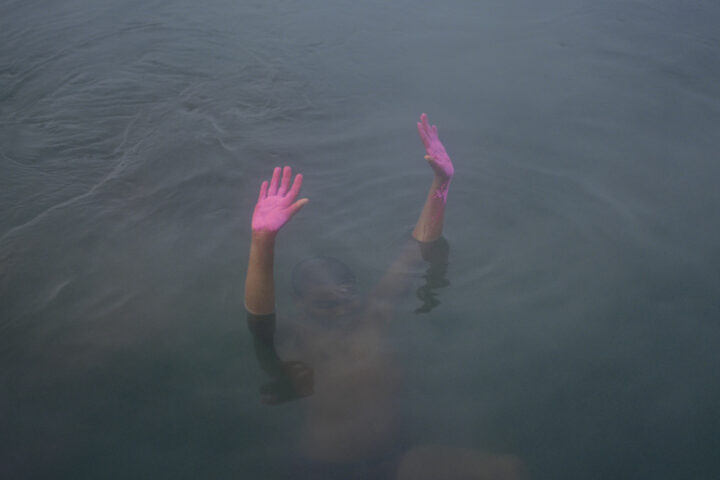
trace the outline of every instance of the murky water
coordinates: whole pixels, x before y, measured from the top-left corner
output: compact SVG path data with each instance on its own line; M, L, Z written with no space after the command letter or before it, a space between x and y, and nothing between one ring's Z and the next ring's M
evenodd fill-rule
M717 353L720 342L720 188L720 32L720 7L712 1L388 2L291 2L286 1L124 2L5 1L0 7L0 468L3 478L311 478L297 446L306 399L273 408L261 404L258 389L266 380L256 363L246 325L242 293L249 242L249 220L259 186L275 165L289 164L305 175L304 194L312 201L282 232L277 251L279 329L294 312L288 273L298 259L320 252L337 256L355 268L362 287L368 290L394 259L415 222L431 179L414 123L424 110L437 125L456 167L444 230L450 244L449 286L435 291L441 304L428 314L417 315L418 298L404 298L385 339L403 378L395 397L403 441L387 453L391 459L424 444L478 453L512 455L536 479L711 478L719 477L720 399Z

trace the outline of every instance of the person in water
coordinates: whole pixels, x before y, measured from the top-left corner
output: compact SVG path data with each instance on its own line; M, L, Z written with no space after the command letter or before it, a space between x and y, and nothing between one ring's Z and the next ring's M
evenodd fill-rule
M283 361L275 349L275 317L274 251L277 234L310 200L298 197L304 180L301 173L293 179L291 167L275 167L271 180L262 183L252 218L252 234L245 291L248 326L253 335L257 360L273 381L261 387L262 401L271 405L305 397L305 418L300 447L303 456L315 465L340 465L345 471L317 472L318 478L340 477L355 478L358 463L363 464L365 478L384 478L397 471L397 478L418 478L419 472L428 472L442 464L452 463L455 469L498 473L498 478L515 478L516 463L507 457L479 456L446 448L423 447L408 449L400 436L394 402L400 377L385 343L385 331L393 317L397 300L410 290L411 280L407 273L428 262L427 284L416 291L424 303L416 312L427 312L437 304L432 289L448 284L444 277L449 248L442 236L447 197L455 168L439 138L437 127L430 124L423 113L417 126L433 176L427 197L409 240L373 290L363 298L358 295L355 275L347 265L331 257L320 256L303 260L293 270L292 283L303 317L282 349L284 358L296 357L304 360Z

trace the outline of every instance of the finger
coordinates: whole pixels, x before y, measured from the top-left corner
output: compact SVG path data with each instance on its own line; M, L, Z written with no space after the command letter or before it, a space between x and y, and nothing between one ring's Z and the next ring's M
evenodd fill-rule
M421 121L426 132L426 134L430 135L432 131L428 122L427 116L424 112L421 116Z
M268 183L267 181L263 181L261 187L258 199L258 202L264 199L266 196L268 188Z
M292 204L289 208L291 217L293 216L303 207L309 202L309 199L305 198L303 198Z
M268 192L268 195L276 195L281 172L281 168L280 167L276 167L273 172L272 180L271 181Z
M421 139L426 149L429 147L429 144L426 133L422 124L418 122L417 125L418 131Z
M427 115L424 113L422 113L420 117L420 121L419 124L421 127L424 133L427 134L427 129L426 131L425 126L427 123Z
M433 125L432 128L433 133L436 135L438 134L438 130L436 125Z
M286 197L289 201L293 201L298 195L302 185L303 179L302 174L296 174L295 178L292 186Z
M290 187L290 183L292 174L292 170L290 166L285 166L283 170L281 183L277 193L279 195L283 195L287 192Z

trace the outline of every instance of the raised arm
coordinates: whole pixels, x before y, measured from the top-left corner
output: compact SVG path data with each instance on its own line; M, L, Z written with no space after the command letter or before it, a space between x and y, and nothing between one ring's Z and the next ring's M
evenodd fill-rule
M264 181L261 186L259 197L252 218L252 235L245 289L245 303L248 314L248 325L253 335L255 353L260 366L273 380L260 388L262 402L268 404L277 404L313 394L313 370L301 361L283 361L276 352L274 342L275 320L274 276L273 269L275 238L280 229L309 201L305 198L295 201L302 184L302 175L298 174L292 183L292 169L287 166L283 169L276 167L270 182Z
M245 304L248 311L257 315L268 314L275 312L274 279L273 269L275 238L280 230L309 200L305 198L295 201L302 185L302 175L298 173L292 183L292 169L287 165L283 170L279 167L275 168L270 182L264 181L261 186L260 192L252 218L252 235L245 289Z
M420 215L413 230L412 237L420 243L420 248L412 242L405 245L397 258L389 268L374 291L374 298L381 300L391 300L406 292L410 287L408 272L425 260L431 263L429 274L436 276L439 271L442 281L426 275L431 284L425 290L429 290L432 285L441 285L444 280L444 269L447 257L447 242L438 242L442 234L446 202L450 183L454 174L454 167L444 147L439 140L437 126L428 124L427 115L423 113L417 125L418 131L426 151L425 157L433 171L434 175L430 188ZM419 310L428 311L433 307L425 305ZM427 304L427 298L422 299Z
M425 203L412 235L417 240L421 242L430 242L439 238L442 234L446 201L450 183L454 174L454 167L445 149L438 136L438 131L435 125L430 125L427 119L427 115L423 113L420 120L417 124L418 132L426 150L425 158L434 172L434 177Z

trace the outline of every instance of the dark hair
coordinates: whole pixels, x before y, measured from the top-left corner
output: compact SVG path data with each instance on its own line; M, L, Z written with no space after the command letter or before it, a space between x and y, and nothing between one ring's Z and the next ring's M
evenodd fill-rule
M299 262L294 268L292 272L292 285L294 293L301 298L305 296L312 287L324 287L328 288L339 287L345 287L343 290L349 295L354 294L356 282L356 277L352 270L346 264L335 258L327 256L313 256L305 259Z

